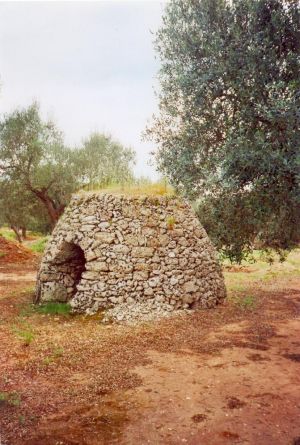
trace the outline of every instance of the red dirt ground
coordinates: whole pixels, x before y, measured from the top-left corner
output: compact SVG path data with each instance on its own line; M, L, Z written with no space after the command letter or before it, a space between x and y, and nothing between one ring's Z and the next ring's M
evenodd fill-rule
M259 303L247 310L229 302L218 308L135 327L119 325L102 326L96 318L52 316L37 314L28 306L33 293L28 287L34 284L34 270L31 264L2 265L0 269L0 393L9 395L8 400L0 401L0 445L150 445L223 445L230 444L265 445L296 445L300 434L300 327L298 318L300 306L300 277L275 278L266 285L257 283L251 291ZM21 330L34 332L34 338L28 347L17 333Z
M0 236L0 264L14 263L21 264L19 263L29 262L30 260L34 261L36 259L36 255L32 253L29 249L16 242L6 240L4 237Z

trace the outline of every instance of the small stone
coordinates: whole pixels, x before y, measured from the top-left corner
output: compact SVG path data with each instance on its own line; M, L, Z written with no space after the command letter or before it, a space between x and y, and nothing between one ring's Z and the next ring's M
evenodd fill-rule
M185 283L183 287L185 292L190 293L196 292L198 289L198 288L195 283L194 281L189 281Z
M133 278L134 280L143 281L148 279L149 273L149 272L145 270L143 271L135 271L133 274Z
M132 257L141 258L145 258L153 256L154 250L153 248L149 247L134 247L132 250Z
M95 233L95 239L100 243L106 244L110 244L114 242L115 237L114 233L106 232Z
M159 285L160 281L159 277L154 277L148 280L148 282L149 286L153 288L153 287L157 287Z
M170 280L170 284L173 286L178 284L178 278L177 278L173 276L172 276Z

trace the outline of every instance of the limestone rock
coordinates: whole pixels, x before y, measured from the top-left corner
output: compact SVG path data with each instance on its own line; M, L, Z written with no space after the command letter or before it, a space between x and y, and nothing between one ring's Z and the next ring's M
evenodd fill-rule
M134 247L132 250L131 255L132 253L132 257L143 258L152 257L154 252L154 249L150 247Z
M115 235L114 233L106 232L100 232L95 234L95 239L101 243L106 244L110 244L114 241L115 237Z

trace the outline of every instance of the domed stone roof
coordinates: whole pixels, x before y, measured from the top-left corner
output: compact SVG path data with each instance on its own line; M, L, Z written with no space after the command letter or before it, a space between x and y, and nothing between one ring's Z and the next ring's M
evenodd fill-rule
M169 310L193 307L212 307L223 301L226 295L223 277L214 248L190 205L175 197L130 196L106 193L91 193L74 196L55 228L42 260L38 276L36 300L40 302L53 301L69 301L74 310L80 312L94 312L100 309L115 306L126 303L147 302L148 307L155 309L163 305Z

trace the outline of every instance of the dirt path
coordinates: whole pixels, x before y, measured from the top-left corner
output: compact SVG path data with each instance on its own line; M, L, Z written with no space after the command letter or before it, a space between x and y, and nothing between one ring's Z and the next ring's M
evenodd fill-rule
M36 276L36 272L33 268L32 262L28 264L20 265L0 266L0 301L10 295L15 295L21 293L25 290L29 288L33 288L35 284Z
M13 282L19 282L26 283L28 282L34 284L35 282L36 276L36 272L28 271L22 271L19 273L14 272L10 273L5 272L4 274L0 269L0 287L3 282L5 283L9 282L10 284Z
M263 350L236 347L223 350L221 354L215 357L186 353L173 353L163 354L152 350L149 354L152 363L145 367L140 367L135 370L142 379L143 385L134 393L130 390L130 397L135 397L137 407L134 419L125 430L124 443L133 444L177 444L186 443L192 445L202 444L217 445L232 443L273 445L292 443L292 439L299 435L300 415L300 375L299 371L300 351L300 326L298 321L292 320L279 324L276 336L272 337ZM216 336L234 342L242 340L247 336L247 326L243 323L226 326L217 332Z
M268 445L293 445L300 436L300 325L298 317L300 306L300 278L280 278L255 289L258 304L250 310L229 303L219 308L137 327L100 325L97 319L50 317L30 312L21 318L20 311L27 310L31 295L27 288L33 284L34 270L24 267L0 271L0 297L1 303L0 326L0 386L0 393L18 394L19 403L0 402L0 445L134 445L159 444L218 445L233 444ZM34 331L35 337L30 346L25 347L12 329L14 325Z

